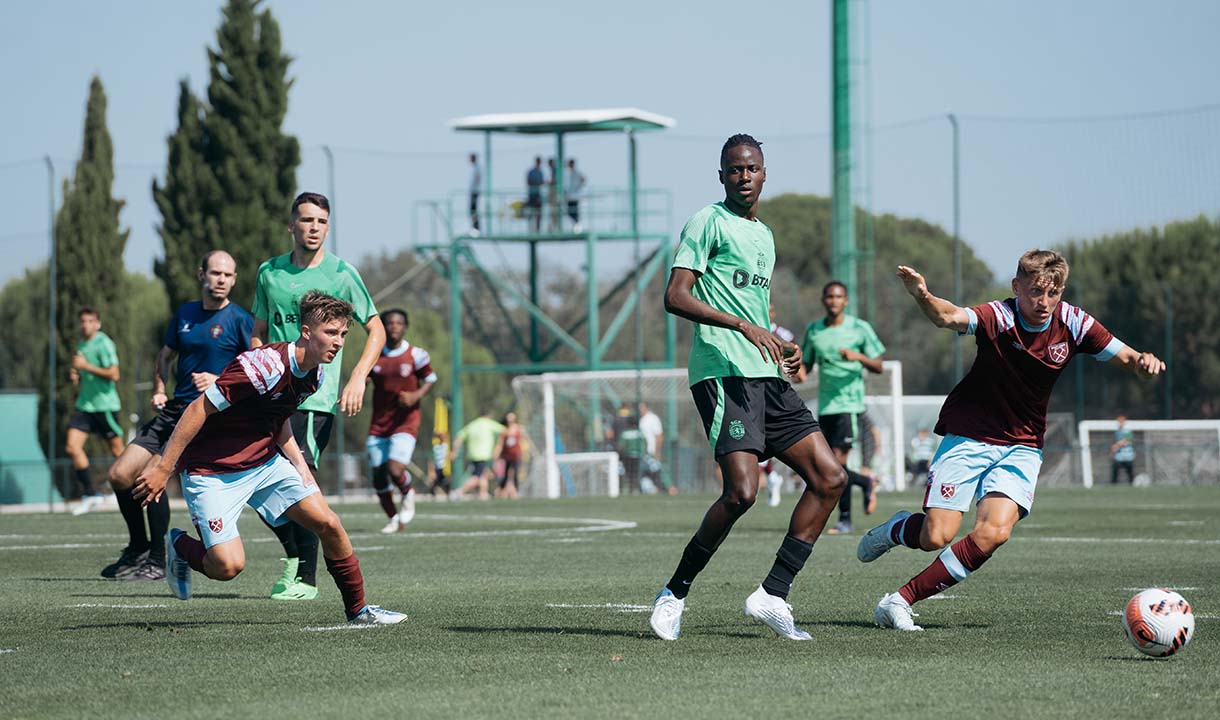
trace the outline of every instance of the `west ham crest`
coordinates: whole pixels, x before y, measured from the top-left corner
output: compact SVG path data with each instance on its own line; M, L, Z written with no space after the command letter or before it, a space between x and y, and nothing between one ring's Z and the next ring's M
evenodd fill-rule
M943 498L947 500L953 498L955 494L955 485L941 485L940 492Z
M214 533L219 533L223 528L223 518L218 517L216 518L212 518L208 520L208 526L210 530Z
M1067 360L1069 352L1068 344L1066 341L1051 345L1048 349L1048 355L1052 362L1056 364L1062 364Z
M413 367L410 365L404 363L399 366L400 374L401 377L408 377L412 373Z

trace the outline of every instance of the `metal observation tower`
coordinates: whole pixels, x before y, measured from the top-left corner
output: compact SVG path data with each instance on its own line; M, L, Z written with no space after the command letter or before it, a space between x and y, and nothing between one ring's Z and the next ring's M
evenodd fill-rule
M479 115L451 121L454 131L483 133L481 180L478 202L479 231L473 229L468 213L468 191L455 192L445 200L417 204L416 223L423 209L432 228L432 241L417 244L421 256L449 283L449 319L452 389L450 427L455 431L464 424L463 379L473 373L498 372L521 374L580 371L672 368L675 363L675 325L673 315L648 319L650 333L664 329L664 358L644 359L644 322L640 315L641 295L670 259L670 197L667 191L640 188L637 173L637 133L673 127L673 119L632 108ZM576 133L617 133L625 137L628 159L626 187L584 187L574 199L567 196L567 139ZM517 161L506 175L513 180L508 188L495 185L492 140L496 134L522 136L554 135L553 172L541 189L542 207L532 207L527 201L525 173L537 153L530 153L528 162ZM546 277L542 260L572 257L583 281L583 308L572 307L570 295L562 309L544 297ZM468 334L492 351L494 362L467 363L462 348ZM492 258L506 258L505 251L528 259L506 271L488 266ZM613 345L630 322L635 326L635 342ZM572 223L568 216L569 198L579 202L580 223ZM599 271L599 267L628 269L616 282ZM486 331L491 322L500 330L498 341ZM477 307L471 301L475 293L483 300Z

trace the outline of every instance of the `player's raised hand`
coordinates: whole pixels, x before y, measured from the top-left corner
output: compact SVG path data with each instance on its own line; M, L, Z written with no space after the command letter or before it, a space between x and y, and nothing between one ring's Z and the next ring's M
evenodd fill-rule
M210 386L214 384L218 376L214 374L205 372L191 373L193 386L199 391L204 393Z
M897 276L903 283L908 293L917 298L921 298L928 292L925 278L915 268L899 265L897 272Z
M86 359L81 352L78 352L73 355L72 362L72 367L77 370L85 368L88 364Z
M165 392L157 392L152 395L151 404L154 409L159 411L164 408L168 401L168 398Z
M361 411L365 391L366 379L358 374L360 373L354 373L345 387L341 395L339 405L340 409L350 418Z
M802 367L803 356L800 346L793 343L783 343L782 350L784 357L783 364L783 368L786 374L791 378L796 378Z
M767 329L747 322L740 331L748 340L758 348L764 360L776 364L780 364L783 356L781 340Z
M1137 373L1142 377L1152 377L1158 375L1166 369L1166 364L1152 353L1148 352L1142 352L1139 356L1136 362Z

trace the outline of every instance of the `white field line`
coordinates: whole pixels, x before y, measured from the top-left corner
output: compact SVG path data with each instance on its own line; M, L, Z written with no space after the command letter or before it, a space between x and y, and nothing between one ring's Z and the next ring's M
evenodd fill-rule
M1204 525L1206 521L1200 520L1179 520L1175 521L1170 521L1168 524L1171 526L1197 526Z
M136 605L114 604L90 603L82 603L78 604L63 606L67 608L101 608L124 609L141 609L164 608L169 606L165 604L142 604Z
M301 630L305 632L322 632L339 631L366 630L378 627L377 625L369 624L342 624L344 625L305 627Z
M4 654L13 653L17 652L17 649L0 649L0 654Z
M653 606L645 605L616 603L594 604L579 604L549 603L545 606L549 608L570 609L608 609L623 613L636 613L651 612Z
M564 525L568 527L505 530L455 531L411 531L403 534L413 539L423 539L465 537L520 536L540 536L573 533L584 533L629 530L638 526L636 522L596 518L583 518L536 516L476 515L424 515L416 517L447 519L458 519ZM59 544L0 546L0 551L69 549L104 547L108 545L95 543L63 543ZM350 538L380 538L380 533L351 533ZM268 542L277 541L274 537L243 538L243 542ZM371 546L361 549L367 551L386 549L386 546Z
M938 594L927 598L929 600L946 600L957 599L962 596L956 595L952 595Z
M1132 592L1142 592L1143 590L1155 588L1181 592L1182 591L1196 591L1202 589L1198 587L1188 586L1154 585L1143 587L1131 587L1121 588L1125 591Z
M591 538L575 537L577 538L569 537L558 538L545 540L545 542L552 543L578 543L589 542Z
M1202 545L1220 545L1220 539L1153 538L1107 538L1085 537L1046 537L1030 536L1028 540L1035 541L1059 543L1134 544Z

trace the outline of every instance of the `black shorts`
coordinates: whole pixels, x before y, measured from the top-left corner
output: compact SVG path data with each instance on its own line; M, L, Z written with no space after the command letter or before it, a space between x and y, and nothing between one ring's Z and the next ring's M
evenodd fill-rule
M819 424L788 381L778 378L745 378L732 376L704 380L692 386L691 391L716 457L739 451L749 451L765 459L787 449L807 435L819 430Z
M155 456L161 454L183 412L191 402L183 399L171 399L163 407L157 416L140 427L137 435L131 444L145 449Z
M291 416L290 423L294 438L300 449L308 465L313 469L317 469L320 455L326 448L329 442L333 426L334 414L312 411L298 411Z
M470 476L474 477L483 475L487 468L489 461L483 460L478 461L469 461L469 470Z
M122 429L118 422L116 413L112 411L88 412L76 410L69 420L68 427L88 433L96 434L104 439L109 440L122 434Z
M819 419L822 430L828 444L831 448L848 450L852 448L856 440L859 430L858 415L851 413L842 413L838 414L824 414Z

